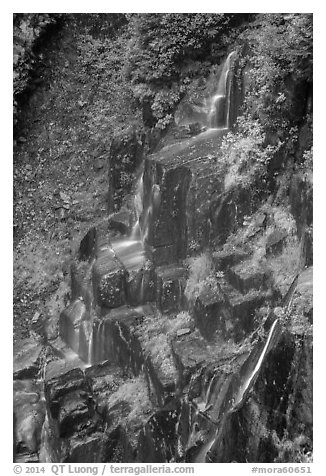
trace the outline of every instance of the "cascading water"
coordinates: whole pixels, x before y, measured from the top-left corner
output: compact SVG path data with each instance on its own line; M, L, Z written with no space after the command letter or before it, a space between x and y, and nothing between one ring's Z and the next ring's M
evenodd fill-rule
M131 234L131 239L138 240L142 239L141 238L140 217L143 210L143 173L141 172L136 182L136 188L134 198L134 206L136 217L136 221L132 229Z
M235 395L233 395L231 399L227 394L227 403L221 420L216 431L210 436L199 452L194 462L198 463L202 463L206 462L207 456L210 451L211 450L226 419L229 414L236 411L239 407L243 405L245 398L256 379L263 363L270 349L271 349L273 340L277 335L280 330L279 327L278 319L276 319L271 326L267 339L261 351L257 357L255 349L243 366L244 374L243 382L238 385L238 389ZM252 364L256 361L252 370Z
M145 273L142 269L146 260L146 244L149 232L150 224L155 215L155 211L159 208L161 200L161 193L159 184L147 180L145 185L144 168L142 167L139 172L136 182L133 204L134 212L136 219L129 236L110 243L115 256L127 271L129 273L135 271L139 273L139 300L142 305L144 296L144 281ZM226 59L222 67L217 86L216 93L210 99L206 108L206 122L210 128L207 131L189 140L171 147L176 154L180 148L187 147L193 143L207 140L211 134L220 134L225 132L229 127L230 105L230 74L232 62L235 53L231 52ZM100 334L100 330L105 328L100 326L96 333L96 339L92 334L90 344L91 347L99 345L102 340ZM94 349L90 349L89 354L90 358L95 355Z
M217 90L214 96L210 100L208 108L208 124L210 128L217 129L228 129L230 125L229 123L230 111L230 80L229 82L232 59L235 53L236 52L231 52L228 56L223 66L218 83Z

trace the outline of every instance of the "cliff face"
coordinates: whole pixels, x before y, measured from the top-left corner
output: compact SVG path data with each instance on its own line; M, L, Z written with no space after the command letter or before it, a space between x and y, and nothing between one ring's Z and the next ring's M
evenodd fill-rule
M32 337L18 355L14 377L18 388L16 407L16 447L19 454L27 453L43 462L292 462L309 460L312 447L312 191L311 176L306 167L293 170L294 161L309 147L310 136L305 119L301 121L298 141L292 152L277 150L264 173L264 182L257 171L253 174L225 157L226 139L243 106L246 89L246 69L239 53L225 81L222 118L227 116L229 122L218 128L207 127L207 93L196 104L186 97L176 113L176 124L153 145L153 134L130 127L113 138L108 159L109 180L108 207L110 213L88 231L72 261L70 302L57 319L57 331L48 332L44 323L40 323L42 339L34 342ZM38 405L39 423L33 422L33 439L23 431L26 417L20 410L22 400L29 413ZM19 387L42 376L42 388L34 387L35 399ZM137 176L133 185L123 181L133 172ZM293 93L292 105L300 99ZM236 179L229 180L231 167Z

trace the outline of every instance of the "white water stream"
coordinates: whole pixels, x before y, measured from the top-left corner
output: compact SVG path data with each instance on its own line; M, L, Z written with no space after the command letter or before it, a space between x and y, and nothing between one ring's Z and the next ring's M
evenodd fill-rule
M270 345L276 331L278 323L278 319L276 319L272 325L267 339L254 368L247 377L244 382L240 387L236 396L231 399L231 404L229 409L227 409L217 429L213 434L203 446L194 461L194 462L198 463L202 463L206 462L207 455L213 446L215 442L219 432L219 430L223 424L223 422L227 415L238 409L244 402L247 394L252 386L257 377L266 356L270 348Z

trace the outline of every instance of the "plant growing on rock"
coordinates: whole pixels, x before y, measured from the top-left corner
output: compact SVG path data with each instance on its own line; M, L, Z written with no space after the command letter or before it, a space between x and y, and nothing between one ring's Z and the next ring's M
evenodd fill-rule
M227 189L238 184L251 184L257 175L263 178L266 173L268 164L281 145L281 141L277 146L266 145L266 135L260 122L251 118L248 114L238 118L236 128L234 132L229 132L223 139L221 147L222 156L227 172L225 178L225 188Z
M171 121L173 117L173 109L186 91L191 79L197 74L203 75L203 67L207 67L207 74L210 63L216 61L216 52L226 41L225 32L231 21L236 22L241 17L231 14L216 14L188 13L174 14L169 13L165 14L129 14L129 29L131 37L128 46L128 61L126 67L127 78L131 80L135 96L142 104L149 103L153 121L158 128L165 128Z
M19 98L27 89L31 82L32 74L39 57L35 53L35 49L40 39L45 33L50 25L55 24L60 18L61 14L21 13L15 13L13 16L13 74L14 110L14 125L18 122L19 102Z
M189 271L189 275L186 286L185 291L185 295L189 301L193 304L196 299L204 290L208 289L217 290L218 283L217 281L217 277L211 257L209 253L205 252L198 256L188 260Z

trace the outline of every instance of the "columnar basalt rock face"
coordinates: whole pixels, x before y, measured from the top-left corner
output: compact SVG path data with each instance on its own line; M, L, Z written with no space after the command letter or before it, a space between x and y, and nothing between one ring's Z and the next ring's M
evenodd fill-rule
M267 214L259 211L268 193L261 183L226 185L227 162L220 152L223 137L236 121L248 86L240 74L240 57L231 52L216 70L211 93L202 103L191 104L186 97L175 119L183 128L172 127L167 134L151 130L146 136L132 125L114 136L109 153L108 217L92 227L83 239L71 269L71 302L59 317L60 339L49 336L37 342L29 340L17 354L14 369L15 450L21 455L27 452L32 461L51 462L263 462L292 461L288 442L300 440L303 450L312 447L312 338L309 332L312 321L312 269L300 274L281 303L274 289L273 272L269 259L281 255L287 245L288 232L279 226L266 236ZM312 187L310 178L299 171L291 179L289 198L292 214L295 218L306 266L312 263ZM184 294L188 275L186 258L213 247L211 281L187 301ZM297 85L290 83L288 89L293 117L311 112L308 95L300 88L305 101L297 101ZM246 225L247 218L256 222L241 244L227 240ZM271 175L285 163L285 147L271 160L267 172ZM297 156L299 162L306 146L304 126L300 126ZM152 128L155 123L149 102L144 110L144 125ZM256 234L266 238L258 254L250 241ZM133 204L132 187L133 176L138 174L139 193ZM145 147L155 151L144 160ZM44 388L36 380L41 377L44 383Z
M128 375L123 372L120 367L105 361L103 364L89 368L84 371L76 369L52 379L48 380L46 384L47 418L44 429L41 456L41 461L45 462L122 462L134 461L135 446L133 448L135 436L130 429L127 437L127 428L123 428L124 419L129 419L132 410L122 394L115 404L110 403L110 397L119 390L120 386L125 384Z
M156 288L157 289L156 302L159 309L163 312L182 310L186 307L185 302L184 291L186 284L187 271L184 267L173 265L169 265L167 266L163 266L156 268L157 283Z
M125 286L125 271L118 260L112 254L112 250L107 250L107 253L103 253L98 258L93 268L92 275L93 288L96 301L101 307L114 308L124 305L126 303Z
M147 158L145 162L144 179L144 210L147 211L151 206L147 243L154 248L154 258L157 264L171 263L177 259L185 258L189 250L193 246L201 247L208 243L211 227L209 212L209 203L214 193L222 187L222 178L216 174L216 155L223 131L214 130L180 143L173 144L164 148L158 153ZM153 189L159 190L159 200L153 202ZM141 219L141 227L145 220L144 215Z

